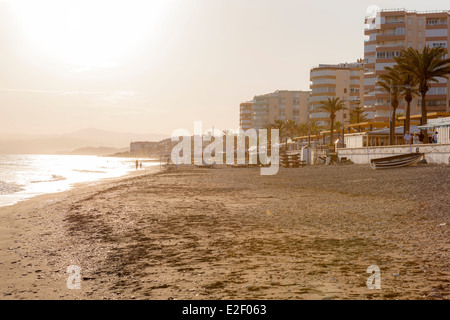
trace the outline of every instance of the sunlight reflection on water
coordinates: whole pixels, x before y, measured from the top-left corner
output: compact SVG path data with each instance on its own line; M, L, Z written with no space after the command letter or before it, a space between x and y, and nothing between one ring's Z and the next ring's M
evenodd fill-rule
M120 177L132 171L135 171L135 159L127 158L119 158L87 156L45 155L0 155L0 206L10 205L37 195L64 191L70 189L75 183L96 181L106 178ZM145 162L144 168L151 166L160 165L156 162Z

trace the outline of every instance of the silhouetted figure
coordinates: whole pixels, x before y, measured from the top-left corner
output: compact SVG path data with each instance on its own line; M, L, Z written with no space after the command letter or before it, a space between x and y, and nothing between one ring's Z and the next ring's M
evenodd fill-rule
M424 143L424 140L425 136L422 130L421 129L419 136L419 143L422 144Z
M135 163L136 165L136 170L138 170L139 163L137 159Z
M140 162L140 169L142 169L142 162Z

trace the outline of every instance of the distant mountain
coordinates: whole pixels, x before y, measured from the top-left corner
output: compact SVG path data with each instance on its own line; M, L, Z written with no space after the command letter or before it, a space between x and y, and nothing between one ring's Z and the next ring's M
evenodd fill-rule
M96 142L88 144L89 145L101 146L106 147L118 147L129 146L130 142L135 141L152 141L156 142L165 139L169 137L168 135L160 134L147 134L125 133L121 133L90 128L86 129L77 131L63 135L63 136L68 138L80 140L91 141Z
M169 136L161 134L146 134L124 133L115 132L96 129L85 129L66 134L58 135L45 135L5 134L0 135L0 153L11 153L16 154L20 153L27 154L53 154L70 153L77 149L84 148L120 148L119 151L108 152L108 154L118 152L129 147L130 142L135 141L161 141Z
M98 147L86 147L84 148L79 148L70 152L57 152L58 154L69 155L88 155L103 156L126 152L129 151L129 147L123 148Z

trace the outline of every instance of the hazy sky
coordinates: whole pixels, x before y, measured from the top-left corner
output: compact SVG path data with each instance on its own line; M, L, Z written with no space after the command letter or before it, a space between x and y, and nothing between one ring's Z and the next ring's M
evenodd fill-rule
M324 1L282 0L12 0L0 0L0 133L63 133L90 127L125 132L170 134L174 129L183 128L193 131L193 120L202 120L205 126L213 125L221 129L237 128L239 103L251 99L257 94L272 92L278 89L309 90L309 69L321 63L351 62L363 57L364 21L369 6L374 5L384 8L406 8L410 10L450 10L448 0L422 1L329 0Z

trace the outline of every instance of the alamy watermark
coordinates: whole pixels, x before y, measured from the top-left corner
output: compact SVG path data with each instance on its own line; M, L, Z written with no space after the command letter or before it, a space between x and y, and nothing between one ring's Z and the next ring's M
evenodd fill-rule
M72 265L68 267L66 271L69 275L67 279L67 288L70 290L77 290L81 289L81 267L80 267L76 265Z
M190 164L203 165L224 164L224 158L227 165L237 164L242 165L248 164L255 165L259 163L264 166L261 169L261 175L274 175L278 173L279 167L279 129L270 129L270 148L268 146L268 129L262 129L257 130L253 129L245 130L239 129L235 135L225 135L222 131L215 129L211 130L209 134L203 134L202 121L194 121L194 136L188 130L184 129L175 130L172 134L171 142L179 142L172 148L171 155L171 159L174 164ZM214 140L204 148L203 142L210 142L214 136ZM226 148L224 152L224 134ZM270 157L268 154L270 149Z
M373 290L375 289L380 290L381 288L381 271L379 267L375 265L368 266L367 273L372 274L367 280L366 283L368 289Z

